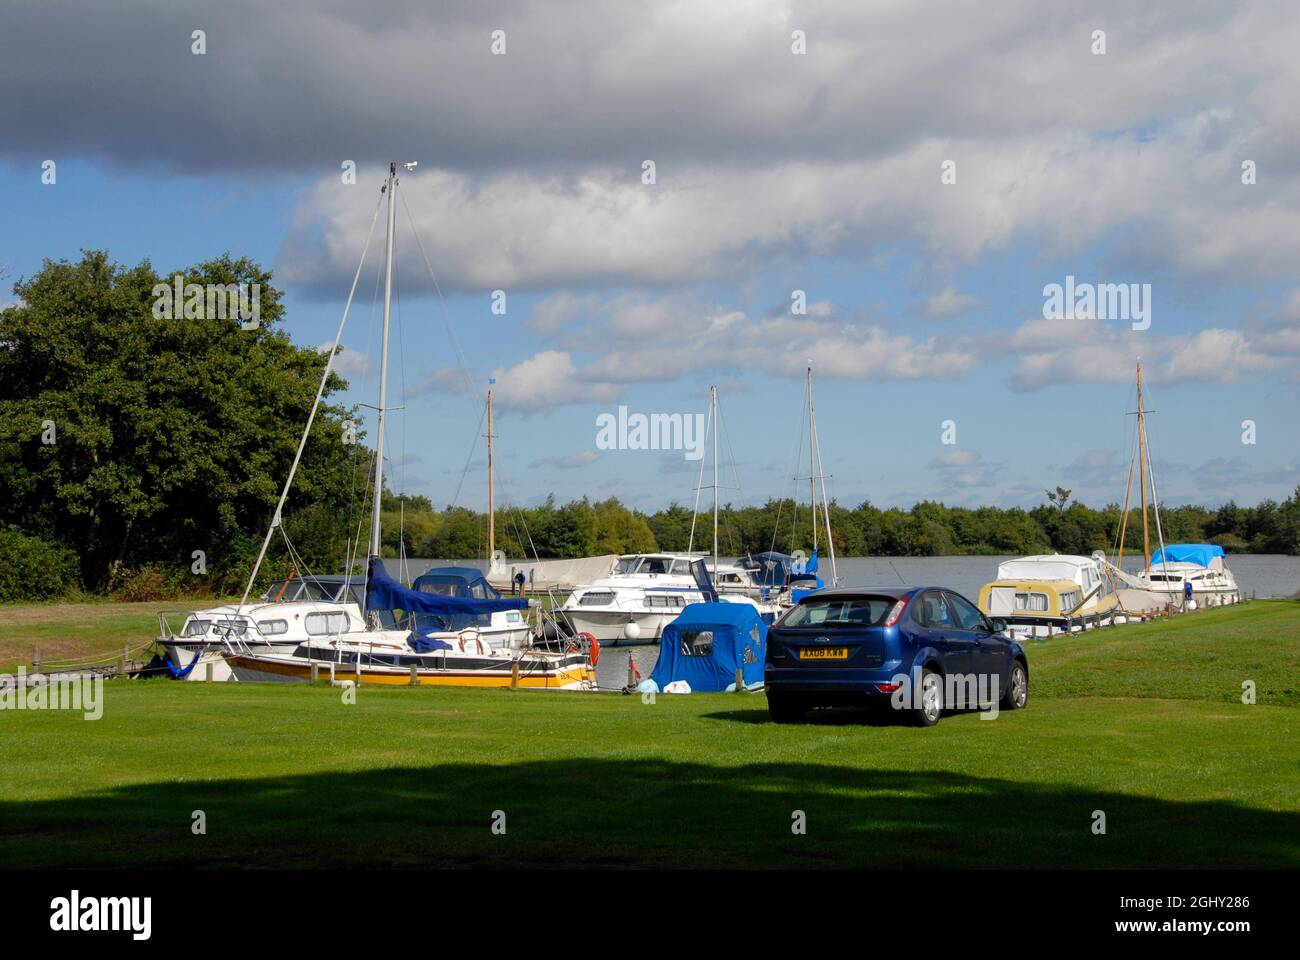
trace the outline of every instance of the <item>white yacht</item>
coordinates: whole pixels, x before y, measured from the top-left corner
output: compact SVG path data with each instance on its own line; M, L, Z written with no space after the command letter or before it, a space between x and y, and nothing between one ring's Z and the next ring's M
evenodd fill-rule
M575 633L589 633L603 644L624 645L657 643L664 627L675 619L686 605L704 600L704 592L691 573L691 562L707 558L702 553L646 553L620 556L611 574L573 592L558 611ZM713 564L711 557L707 562L712 581L721 601L749 603L768 613L757 600L763 590L752 571L736 564Z
M366 577L316 576L274 581L254 605L230 604L194 612L186 617L179 633L172 632L165 615L159 615L160 633L157 642L164 648L166 669L175 678L195 681L240 679L225 659L226 648L235 642L243 654L288 654L303 644L338 640L367 630L367 620L362 614ZM488 648L519 652L527 645L531 627L522 610L500 610L489 613L442 615L419 613L401 619L379 611L380 626L405 636L412 631L421 636L443 636L458 639L463 631L472 631ZM476 600L498 600L500 596L475 568L444 567L431 570L416 580L411 588L422 593Z
M1189 610L1201 606L1217 606L1239 602L1240 594L1235 578L1225 563L1223 547L1211 544L1171 544L1157 550L1152 556L1149 566L1138 575L1146 589L1156 593L1172 595L1171 599L1177 604L1181 598L1190 600ZM1190 584L1190 599L1186 592Z

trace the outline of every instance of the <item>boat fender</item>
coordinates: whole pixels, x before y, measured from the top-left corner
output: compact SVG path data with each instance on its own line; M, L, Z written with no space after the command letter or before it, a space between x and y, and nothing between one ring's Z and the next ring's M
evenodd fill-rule
M484 654L485 650L479 632L472 629L466 629L461 631L458 635L459 646L460 652L465 652L465 648L467 639L472 639L476 645L478 654Z
M579 640L586 640L587 646L588 658L591 666L594 667L598 665L600 654L600 645L596 636L589 632L583 632L577 635Z

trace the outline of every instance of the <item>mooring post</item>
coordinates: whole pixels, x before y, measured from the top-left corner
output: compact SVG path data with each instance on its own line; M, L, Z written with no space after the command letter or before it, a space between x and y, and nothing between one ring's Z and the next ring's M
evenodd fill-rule
M33 650L32 662L33 668L33 673L41 673L41 661L39 647L34 647Z
M743 668L737 668L735 671L735 692L739 693L744 691Z
M121 672L124 676L128 673L129 653L129 646L124 644L123 648L121 668Z
M518 687L520 671L519 660L515 659L512 663L511 680L511 689L517 689Z
M415 686L419 684L417 664L411 662L409 672L409 685Z
M205 682L211 683L214 679L214 664L210 659L205 665Z
M310 665L310 678L312 683L318 682L319 678L319 664L313 661Z
M630 688L635 685L635 668L633 660L633 655L630 650L628 654L627 685Z

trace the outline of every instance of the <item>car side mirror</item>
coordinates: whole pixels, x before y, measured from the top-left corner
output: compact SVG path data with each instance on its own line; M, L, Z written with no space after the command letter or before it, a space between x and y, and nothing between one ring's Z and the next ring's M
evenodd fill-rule
M1008 628L1008 622L1002 618L993 618L990 622L993 634L1001 634L1006 632Z

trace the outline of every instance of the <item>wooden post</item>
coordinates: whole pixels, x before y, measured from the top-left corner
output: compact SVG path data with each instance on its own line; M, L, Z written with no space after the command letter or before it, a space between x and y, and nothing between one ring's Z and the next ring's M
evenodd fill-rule
M633 655L630 650L628 654L627 681L627 686L630 688L634 686L635 682L635 669L633 661Z
M519 660L515 659L512 663L511 680L511 689L517 689L518 687L520 671Z
M32 659L33 673L41 673L41 661L40 652L38 647L34 647Z
M361 676L360 651L358 649L355 655L355 669L354 673L355 677L355 683L359 686Z
M409 676L410 674L409 685L415 686L419 685L418 672L418 668L417 664L413 663L410 666Z
M205 682L209 683L213 682L213 670L214 664L210 659L205 665Z
M121 668L121 672L124 676L128 673L129 655L129 646L124 644L123 649Z
M313 661L310 665L310 678L312 683L318 682L319 678L319 664Z
M745 686L743 676L743 668L737 668L735 671L735 692L743 692Z

